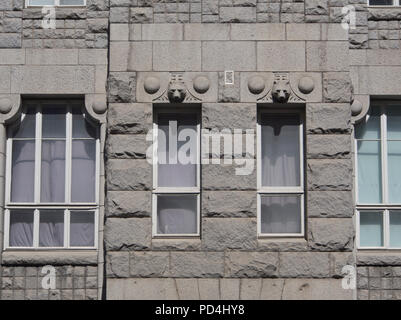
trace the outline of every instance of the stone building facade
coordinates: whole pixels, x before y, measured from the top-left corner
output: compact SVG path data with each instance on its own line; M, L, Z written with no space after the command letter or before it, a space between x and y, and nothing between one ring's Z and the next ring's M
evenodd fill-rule
M382 210L386 216L397 210L396 204L368 206L358 203L355 128L374 118L370 106L395 103L400 99L401 59L401 7L372 7L364 0L88 0L84 6L56 6L56 29L43 29L43 8L30 6L22 0L0 0L0 247L0 299L401 299L401 252L386 238L383 245L361 248L361 234L370 223L359 225L361 213ZM97 142L96 199L87 209L72 203L64 204L66 225L73 210L93 210L95 214L93 248L73 248L69 234L60 248L48 249L40 245L40 213L36 213L32 248L13 247L11 232L13 210L50 210L45 204L35 202L20 208L10 200L10 138L7 128L24 118L25 106L46 100L79 104L86 120L98 128ZM234 153L217 153L199 141L196 185L184 194L196 200L196 230L184 236L163 234L159 229L158 201L168 194L183 196L179 188L162 190L156 177L157 170L148 161L150 148L159 117L162 112L173 114L188 112L197 116L197 129L240 131L240 139L247 139L246 132L255 132L251 139L252 152L241 150L234 155L253 167L246 175L238 174L239 162L222 163ZM297 114L299 128L299 182L293 189L264 188L261 164L263 115ZM263 231L262 203L276 194L298 198L299 230L286 236ZM43 288L44 266L55 267L56 285L50 289ZM390 225L395 235L397 223L383 222ZM356 289L351 283L356 276ZM63 229L69 232L72 224Z

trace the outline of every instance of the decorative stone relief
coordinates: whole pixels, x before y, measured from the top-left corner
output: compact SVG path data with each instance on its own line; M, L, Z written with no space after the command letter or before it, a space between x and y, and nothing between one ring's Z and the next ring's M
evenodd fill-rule
M0 123L6 123L4 124L10 123L16 119L20 113L21 109L21 96L18 94L8 94L6 95L0 95Z
M352 121L353 123L357 123L363 121L365 118L369 110L370 106L370 99L369 95L354 95L354 97L353 101L351 105L351 109Z
M91 119L97 122L102 123L106 122L107 101L106 96L105 94L88 94L86 95L85 96L85 113L89 115Z
M144 102L167 103L189 103L212 102L217 101L217 92L218 88L217 83L217 73L204 73L188 72L190 73L179 72L165 73L167 72L153 73L149 73L139 73L138 77L137 92L137 102Z
M279 103L292 103L315 102L322 102L321 74L317 73L309 73L293 72L289 73L279 72L275 73L259 72L247 73L241 73L241 102Z

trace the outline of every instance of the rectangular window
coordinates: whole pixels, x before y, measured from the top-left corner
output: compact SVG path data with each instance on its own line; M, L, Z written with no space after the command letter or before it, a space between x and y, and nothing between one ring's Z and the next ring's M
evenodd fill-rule
M288 110L287 112L266 109L259 111L258 122L258 236L304 236L304 206L303 129L302 113L297 110Z
M200 229L200 112L189 110L159 109L155 108L154 124L153 182L153 236L162 236L178 237L187 236L199 236Z
M387 101L389 102L372 103L368 114L364 121L355 126L356 175L358 231L358 248L401 248L401 230L400 226L401 206L401 103Z
M82 112L82 102L73 101L34 101L24 103L21 119L8 128L7 149L6 207L5 215L6 219L5 243L7 248L96 248L96 240L98 201L97 191L99 164L99 139L98 128L87 120Z
M86 0L26 0L26 6L75 6L85 6L86 4Z
M400 0L368 0L368 5L371 6L399 6L400 4Z

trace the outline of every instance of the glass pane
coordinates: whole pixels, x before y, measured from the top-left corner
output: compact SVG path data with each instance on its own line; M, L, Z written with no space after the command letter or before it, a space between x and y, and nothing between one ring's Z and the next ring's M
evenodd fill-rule
M359 124L355 127L355 135L356 139L380 139L381 134L380 133L380 116L381 112L379 107L375 106L373 106L369 112L369 117L368 117L366 122L363 122Z
M70 246L75 247L95 247L95 237L94 239L95 231L95 219L94 212L86 211L73 211L70 215Z
M158 187L192 187L197 186L197 164L199 157L197 147L198 138L197 131L197 125L198 121L196 113L192 114L159 114L158 125L159 129L158 134ZM170 132L177 132L176 136L170 136Z
M393 247L401 247L401 211L390 211L390 246Z
M369 0L369 5L393 5L393 0Z
M65 108L60 107L56 108L49 108L47 107L42 109L42 138L66 138L66 113Z
M60 5L84 5L84 0L60 0Z
M263 114L261 120L262 142L262 186L300 186L300 161L299 130L300 122L299 115L271 114Z
M261 233L301 233L301 196L261 196Z
M10 213L10 226L9 245L13 247L33 247L33 225L34 215L32 211L11 210Z
M42 152L41 175L41 202L65 202L65 150L66 148L64 140L42 140Z
M72 166L71 189L71 198L72 202L82 202L86 203L91 202L95 202L96 171L96 141L92 140L72 140Z
M393 140L401 140L401 106L391 106L386 109L387 115L387 133L388 139Z
M62 247L64 244L64 214L63 210L53 210L55 211L46 210L40 212L39 238L39 247Z
M97 137L96 132L96 128L93 126L87 121L85 119L82 113L77 111L78 110L74 110L72 117L72 137L75 138L91 138L96 139Z
M388 141L388 195L390 203L401 203L401 141Z
M27 113L23 115L23 118L21 122L17 125L10 127L10 135L14 138L35 138L35 112L34 108L29 108Z
M40 6L45 5L54 5L54 0L29 0L30 5Z
M197 234L197 195L170 195L157 195L157 232L160 234Z
M34 200L35 167L35 140L14 140L12 148L12 166L11 189L11 202L33 202Z
M382 203L382 188L381 181L382 177L381 172L381 159L380 142L376 141L358 141L357 145L358 151L358 159L357 163L358 167L358 203Z
M379 247L383 246L383 212L360 212L360 247Z

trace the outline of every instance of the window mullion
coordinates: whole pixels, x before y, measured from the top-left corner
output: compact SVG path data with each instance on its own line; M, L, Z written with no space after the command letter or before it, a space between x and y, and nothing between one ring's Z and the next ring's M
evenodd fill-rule
M390 240L389 227L389 211L390 210L386 209L384 211L384 246L385 248L389 248L390 247L390 243L389 238Z
M67 203L71 203L71 175L72 153L72 121L71 106L67 106L66 123L66 162L65 183L65 202Z
M33 232L33 246L34 248L38 248L39 246L39 236L40 218L40 211L37 209L35 209L34 211L34 215Z
M38 105L36 110L36 114L35 119L36 119L35 134L35 175L34 196L34 201L36 204L40 203L41 191L41 162L42 140L42 106Z
M67 248L70 246L70 210L66 209L64 211L64 247Z
M383 196L382 202L386 204L388 203L388 179L387 158L387 119L384 107L382 107L381 120L381 135L382 133L381 141L382 163L382 198Z

